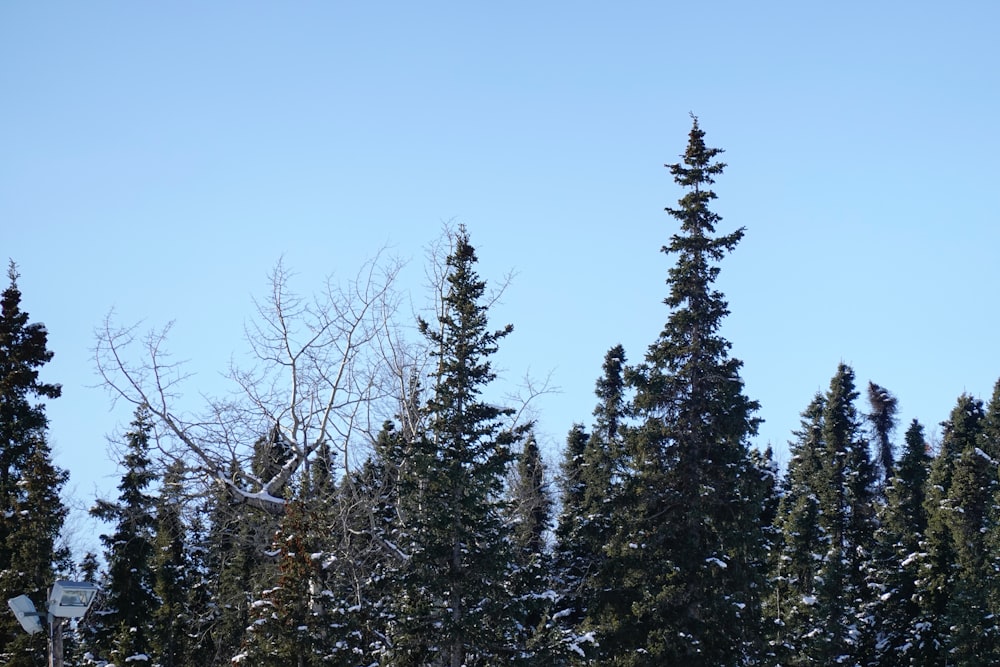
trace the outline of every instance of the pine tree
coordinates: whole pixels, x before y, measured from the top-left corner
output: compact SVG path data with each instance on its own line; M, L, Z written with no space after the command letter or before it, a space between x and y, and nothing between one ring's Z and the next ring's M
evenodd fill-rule
M981 402L976 401L979 411L979 433L972 441L965 443L955 465L944 508L947 513L954 558L952 565L947 612L950 645L949 660L960 666L995 664L1000 657L995 617L990 608L990 584L995 581L992 558L988 549L987 534L991 526L997 471L995 463L979 445L982 444L982 430L985 420Z
M740 242L744 229L717 237L714 230L721 217L708 208L716 194L709 188L726 165L716 160L722 149L705 147L704 134L695 118L682 163L668 165L676 183L687 190L676 208L666 209L681 225L663 251L677 257L668 275L670 316L658 340L649 347L644 363L630 370L626 378L635 392L633 404L638 425L628 430L625 445L631 465L616 510L617 533L609 549L613 564L604 585L622 590L624 619L599 637L606 665L733 665L745 663L757 619L743 612L755 596L751 589L763 583L763 575L746 556L747 531L756 531L761 549L765 547L753 504L741 494L750 466L747 441L757 430L757 403L744 396L740 361L729 356L730 343L718 333L728 309L724 296L712 286L719 273L718 262Z
M504 613L511 605L504 579L511 556L504 523L504 486L517 434L502 424L514 412L484 400L481 393L496 378L489 359L513 327L489 330L485 283L475 272L477 257L464 226L458 230L446 262L447 282L434 326L421 318L419 328L430 343L437 366L431 378L429 398L425 406L426 432L416 435L412 444L411 463L400 481L400 501L408 562L401 578L401 591L397 594L392 665L449 665L453 667L503 663L513 643L514 621Z
M328 642L328 664L346 667L374 664L385 654L394 591L406 563L397 544L399 520L398 479L400 466L406 463L406 437L393 421L386 421L378 433L370 456L360 469L347 475L336 490L328 516L329 533L323 567L323 589L329 596L324 602L329 619L332 642Z
M786 665L815 664L813 639L823 633L824 621L818 613L816 605L821 581L820 564L829 549L829 536L821 527L822 506L818 492L827 457L823 436L824 395L817 394L802 414L801 426L790 448L791 457L783 484L784 488L776 519L779 535L779 543L773 568L775 579L768 608L769 615L773 620L774 635L772 640L773 652L778 664Z
M875 481L874 468L869 457L867 441L863 438L860 419L855 404L858 394L855 388L853 369L841 363L827 393L823 417L823 437L826 450L826 464L821 472L818 493L822 504L820 525L829 538L828 550L820 572L822 583L819 598L820 612L825 618L824 653L826 661L842 661L844 656L853 656L858 659L873 653L874 633L868 607L872 601L867 583L869 560L873 552Z
M229 665L231 658L240 651L250 616L250 610L257 591L271 587L277 575L274 560L265 554L270 550L278 520L272 515L250 508L233 504L231 496L221 488L210 499L205 513L210 517L208 532L208 556L209 586L218 616L207 623L207 635L201 640L215 648L211 664L218 666ZM254 442L252 473L259 478L267 478L281 462L285 452L275 430ZM233 462L234 480L238 465Z
M997 645L1000 640L1000 585L1000 482L996 475L997 467L1000 463L1000 380L997 380L986 408L979 439L979 445L982 453L991 460L990 468L994 471L990 478L990 492L992 496L992 502L987 512L987 528L985 546L987 552L986 577L982 585L986 589L987 604L992 622L986 625L985 632L989 635L994 662L1000 660L1000 649Z
M606 352L601 375L594 385L598 402L593 412L594 420L592 433L588 434L582 425L574 425L568 434L561 474L561 510L557 526L554 560L557 573L555 587L559 592L559 616L567 643L581 665L594 648L593 629L612 625L617 612L618 593L603 584L609 563L604 548L612 535L613 523L612 511L625 468L623 438L629 408L624 377L626 358L624 349L619 343Z
M794 444L778 516L780 532L779 560L775 565L777 580L768 607L777 617L777 635L773 642L780 664L861 664L875 653L876 622L872 614L874 598L870 584L873 579L875 473L854 401L858 398L852 368L840 363L825 395L817 395L803 414L802 427Z
M21 293L18 287L16 267L12 261L8 271L9 285L0 295L0 599L5 600L27 594L38 609L44 609L44 601L58 569L68 569L68 550L57 543L67 512L58 495L68 477L67 473L53 465L51 451L46 440L48 422L42 400L59 398L61 386L39 380L39 369L52 359L53 353L47 349L47 332L43 324L29 322L29 314L21 310ZM0 614L0 662L11 667L34 667L44 664L46 654L44 632L31 636L23 632L12 613Z
M893 450L891 437L896 425L896 416L898 409L898 401L895 396L886 389L870 381L868 387L868 399L871 411L868 417L872 427L874 438L877 465L881 470L885 485L887 485L892 474L893 462Z
M206 522L207 516L203 512L204 502L197 504L182 527L187 532L184 541L185 550L183 562L188 568L183 577L177 577L188 587L184 592L183 631L188 634L183 639L185 654L178 657L190 665L210 666L217 655L211 631L218 612L213 595L214 574L211 570L212 559L208 537L210 530ZM174 563L182 562L175 560L168 565L175 567Z
M155 499L146 491L156 478L149 456L151 423L148 411L143 407L138 407L125 438L126 449L121 462L124 473L118 486L119 494L117 502L98 500L90 511L91 515L114 526L114 533L102 535L108 572L102 617L103 628L97 639L98 654L117 663L123 663L134 655L147 655L151 652L152 618L157 602L153 589L154 574L152 561L155 551Z
M100 611L104 607L103 600L103 593L99 590L87 615L76 624L74 635L71 640L64 645L64 665L90 665L95 664L97 660L95 638L103 632L103 620ZM79 565L79 580L96 585L103 588L104 575L100 569L97 553L87 551Z
M574 424L568 434L560 468L559 487L561 509L557 520L553 558L553 589L557 593L556 612L558 624L567 635L575 635L581 628L590 605L589 599L590 595L589 583L598 567L601 547L592 541L592 526L586 503L592 491L588 487L584 458L589 436L582 425Z
M519 553L518 558L524 564L536 559L546 551L546 536L551 516L552 502L549 496L544 464L534 433L529 433L529 437L525 440L522 451L517 459L516 473L512 487L512 508L513 541Z
M193 568L189 554L188 533L184 518L184 501L183 492L184 464L177 462L170 465L163 477L160 494L155 500L155 517L156 531L152 563L154 571L153 590L158 604L153 614L154 627L151 642L151 652L159 667L182 667L193 663L190 655L194 647L190 640L198 631L190 603L200 573Z
M552 566L553 560L547 541L552 515L552 501L549 492L544 463L533 432L529 432L517 461L516 470L512 484L510 510L513 529L513 557L508 578L513 604L509 614L519 622L515 641L518 653L509 663L537 666L561 664L573 634L559 625L554 618L557 600L553 588Z
M958 552L967 548L955 542L966 532L965 522L956 522L956 514L968 500L954 488L956 476L965 477L967 472L958 475L960 469L972 461L961 462L967 451L973 451L982 430L984 416L982 402L963 393L947 421L942 423L943 433L940 448L931 464L926 490L925 505L927 524L924 552L920 566L921 578L917 581L919 614L914 626L913 664L943 664L951 655L955 625L952 615L956 610L954 591L963 578L961 558ZM963 480L961 490L968 488Z
M920 579L921 554L927 523L927 515L924 505L930 461L923 429L918 420L913 420L906 433L904 450L886 487L886 503L876 535L877 540L878 586L879 600L876 607L878 623L877 665L920 664L910 661L911 654L919 639L915 632L919 611L916 582Z
M232 662L269 667L311 667L323 664L324 647L323 642L326 624L321 592L313 585L321 575L319 560L313 557L319 547L314 540L310 530L316 518L302 499L296 499L287 504L274 537L273 547L278 553L278 576L273 586L263 590L251 609L250 621L241 652Z

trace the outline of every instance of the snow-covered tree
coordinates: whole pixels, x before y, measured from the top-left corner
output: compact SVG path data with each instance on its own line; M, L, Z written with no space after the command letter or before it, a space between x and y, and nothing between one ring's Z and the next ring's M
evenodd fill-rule
M156 530L155 498L149 493L149 487L156 479L150 455L152 425L148 411L141 405L135 412L129 431L125 435L125 449L121 462L124 473L118 486L119 494L117 501L98 500L90 511L91 515L114 526L112 534L101 535L107 568L102 614L102 627L97 638L98 655L120 664L137 655L148 655L151 651L153 613L159 604L155 594L153 560L155 552Z
M612 563L603 586L621 592L614 611L601 617L614 623L599 635L603 665L735 665L744 663L757 619L747 611L764 574L755 570L759 559L746 559L747 530L762 537L753 502L744 497L743 481L750 468L748 441L757 429L757 403L744 396L740 361L729 356L730 343L718 333L728 309L724 296L713 286L719 272L718 262L738 245L744 229L717 236L715 229L722 218L708 207L716 196L710 187L726 165L717 160L722 150L708 147L696 118L681 162L668 166L677 184L687 190L677 207L666 210L681 226L662 251L677 258L668 275L669 294L664 302L671 310L663 331L647 352L644 363L630 369L625 376L632 391L635 426L628 429L625 441L629 465L615 509L616 534L607 548Z
M485 400L482 393L496 377L490 360L500 341L512 331L511 325L495 330L489 329L486 284L475 272L477 257L464 226L455 233L447 260L444 288L434 323L421 319L418 327L428 340L436 367L429 378L429 397L425 405L426 427L414 436L408 452L410 463L400 475L401 547L407 558L395 599L390 662L394 665L448 665L455 667L503 663L508 658L516 621L504 613L512 606L505 579L511 551L505 523L504 485L512 458L511 447L518 437L505 423L514 411Z
M924 504L927 516L927 526L920 566L921 577L917 582L918 617L914 624L912 658L913 664L944 664L954 648L953 637L966 634L968 626L958 627L951 616L956 610L956 593L960 588L964 597L967 582L961 569L959 551L965 551L964 564L971 565L976 557L968 552L970 545L957 543L968 531L970 524L963 520L958 522L956 515L967 510L980 514L974 505L976 501L967 495L972 489L968 486L969 474L975 472L970 465L974 463L966 454L970 452L974 455L984 416L982 402L964 393L951 412L948 420L942 424L943 432L939 450L931 463ZM956 477L963 480L961 485L955 487Z
M906 665L919 663L911 661L920 639L917 627L919 612L917 601L917 583L921 577L920 567L923 562L923 545L927 522L927 515L924 505L930 458L923 428L917 420L913 420L906 432L903 452L895 466L886 488L886 503L880 517L880 524L876 533L876 575L878 599L874 609L878 625L877 665Z
M44 609L44 600L58 570L68 570L69 552L58 540L67 512L59 494L69 475L53 464L51 450L46 438L48 423L43 400L59 398L61 385L41 381L38 370L54 357L48 349L47 331L43 324L30 322L28 313L21 309L21 297L16 266L11 262L8 271L9 285L0 295L0 600L4 601L26 593L38 609ZM3 612L0 616L0 662L11 667L37 667L45 663L45 640L43 634L29 635L22 630L13 614Z
M232 663L269 667L317 667L324 664L325 642L327 632L323 594L314 584L321 576L320 548L310 527L317 523L310 503L292 502L287 507L274 536L273 547L278 553L278 576L273 585L263 590L253 604L250 613L250 621L240 653L233 657Z

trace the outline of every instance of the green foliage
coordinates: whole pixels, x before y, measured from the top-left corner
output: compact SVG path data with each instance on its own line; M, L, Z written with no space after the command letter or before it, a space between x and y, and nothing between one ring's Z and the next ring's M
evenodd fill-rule
M959 479L967 477L969 460L961 464L965 451L973 451L982 428L983 412L982 402L967 395L961 395L948 420L942 424L943 434L940 448L931 465L924 504L927 515L927 528L925 538L925 555L918 587L919 616L916 622L916 657L926 664L936 664L951 653L953 624L950 614L955 611L953 591L964 575L956 566L959 559L957 549L965 551L964 545L957 544L955 538L963 535L965 522L956 520L957 514L969 504L970 499L956 494L957 490L969 490L964 479L959 488L953 488L957 473Z
M12 261L8 271L9 285L0 295L0 600L4 601L22 594L28 595L38 608L44 608L43 602L57 571L69 569L69 551L57 541L67 514L59 495L69 475L54 465L46 437L48 422L42 400L60 397L61 386L39 380L39 369L52 359L53 353L47 349L48 335L44 325L30 322L28 313L21 310L21 293L17 285L18 272ZM24 633L15 618L5 608L0 617L0 662L11 667L35 667L45 663L45 640L41 633L32 637Z
M272 516L240 506L234 505L228 493L219 489L210 499L205 512L210 518L206 543L207 586L215 613L202 621L200 646L212 646L211 665L230 665L230 659L240 651L244 633L249 623L251 606L256 591L271 586L276 574L275 564L264 555L270 548L278 522Z
M510 448L519 435L503 424L514 412L484 400L481 392L496 378L489 359L513 328L489 329L485 284L475 272L477 258L465 228L459 228L446 261L446 284L434 326L421 319L418 326L429 342L436 367L430 379L430 395L425 405L426 431L415 434L409 450L410 461L400 479L401 545L408 558L395 601L392 658L393 665L481 664L502 662L512 645L515 621L506 614L512 603L505 581L511 550L504 524L505 509L504 486L512 456Z
M187 525L184 520L184 497L182 491L184 465L175 463L169 466L163 478L163 486L155 506L156 533L152 563L154 573L153 588L157 603L153 616L152 653L155 661L162 667L182 667L193 662L190 658L193 649L191 638L195 636L197 625L191 613L197 608L190 604L198 599L194 596L199 586L199 573L189 555L190 545Z
M102 536L107 564L107 578L101 612L101 624L97 631L93 649L96 655L122 663L131 656L139 654L147 655L151 652L152 616L158 604L154 590L154 575L153 562L156 534L155 499L146 491L156 477L150 466L149 450L152 427L148 410L141 406L136 410L130 431L125 435L126 447L121 463L125 471L118 486L120 494L117 502L99 500L90 511L91 515L111 524L115 532Z
M278 576L274 586L264 590L252 606L249 624L241 653L233 659L233 663L277 667L292 665L311 667L323 664L324 640L327 632L325 620L324 594L316 584L321 576L320 565L315 557L318 546L310 529L316 518L307 506L300 501L289 502L274 537L273 547L278 551Z
M886 389L869 380L867 393L871 412L868 417L872 427L876 449L877 463L883 474L886 484L892 475L893 461L893 451L891 436L896 424L896 417L898 409L898 401L894 395Z
M873 603L871 562L874 552L874 529L875 470L869 456L855 404L857 397L852 369L840 363L825 395L816 395L802 415L801 427L791 448L791 456L776 522L781 534L775 563L775 583L767 609L775 616L774 654L781 664L831 664L864 660L875 652L876 636L875 622L870 613Z
M875 560L879 567L874 578L879 596L873 612L878 624L878 664L890 665L905 664L921 643L917 625L920 613L917 584L921 577L921 565L924 561L922 547L927 524L927 514L924 506L930 461L923 429L919 422L914 419L906 432L904 450L886 487L886 500L876 535Z
M854 370L840 363L826 391L815 395L802 414L781 479L771 451L749 448L759 422L722 329L729 305L715 285L722 260L739 245L745 230L719 233L712 186L725 167L695 118L680 162L666 166L684 195L667 212L677 227L661 250L674 261L667 273L666 322L640 363L628 365L622 345L611 346L603 360L592 424L571 427L562 454L557 504L550 495L543 453L530 424L515 427L516 414L493 396L494 355L512 327L490 328L489 309L495 299L476 272L478 258L464 226L449 236L450 253L432 273L438 291L433 321L418 320L424 359L393 347L391 359L367 358L370 383L341 406L339 379L329 409L381 415L381 398L398 398L398 413L375 434L358 427L363 418L323 431L304 455L270 416L256 441L236 442L234 423L219 423L232 462L228 480L212 465L213 489L186 489L194 467L150 460L151 412L140 406L126 438L118 500L97 502L92 514L113 526L105 540L106 572L90 554L80 571L104 587L97 611L76 627L67 664L131 664L143 656L161 667L233 665L355 667L611 666L987 665L1000 663L1000 381L988 405L964 394L951 413L933 458L920 423L912 421L898 458L892 441L898 412L897 397L876 383L867 383L868 415L858 413ZM28 593L39 607L55 575L68 569L68 552L56 539L67 514L58 496L68 476L51 462L44 400L59 397L61 387L41 381L39 371L51 358L45 329L22 312L13 264L0 315L0 597ZM0 616L0 664L40 667L46 655L43 636L28 637L9 614ZM319 381L329 380L322 347L342 340L320 335L308 349ZM273 503L255 503L251 493L278 476ZM267 372L250 392L266 403L274 393ZM298 411L279 408L273 413L299 433ZM148 494L156 469L164 473L158 497Z
M716 159L722 150L705 146L704 135L695 118L682 163L668 165L676 183L687 190L677 207L666 210L681 226L662 251L677 257L668 275L670 316L657 341L648 348L644 363L628 370L625 380L634 393L632 404L637 425L627 428L624 441L626 470L614 502L615 534L607 548L609 560L602 574L601 587L616 594L596 611L603 664L626 665L741 665L758 632L753 588L761 586L764 539L744 534L758 526L760 506L744 494L752 476L747 443L756 430L756 403L744 396L740 361L729 357L730 343L718 333L728 309L724 296L712 286L719 273L718 263L742 239L743 229L716 237L715 228L721 218L707 207L716 195L709 187L726 166Z

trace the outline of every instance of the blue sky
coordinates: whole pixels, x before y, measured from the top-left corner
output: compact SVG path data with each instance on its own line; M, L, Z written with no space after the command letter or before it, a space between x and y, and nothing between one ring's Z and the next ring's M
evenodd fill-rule
M48 407L57 462L71 471L70 491L85 506L97 492L113 496L118 474L104 438L132 416L125 406L113 410L92 369L93 332L112 307L121 323L175 321L174 348L197 375L191 393L216 387L231 355L243 351L242 328L279 257L298 274L295 288L308 293L329 273L348 276L383 244L411 260L404 285L421 304L423 250L448 219L467 224L487 279L518 272L493 320L516 325L500 357L508 380L551 372L562 392L542 399L540 430L553 455L573 421L589 421L603 352L620 341L637 362L663 326L668 258L658 252L675 228L663 209L682 196L663 167L683 151L693 111L729 166L716 185L722 232L745 225L747 238L723 264L720 284L733 310L723 329L742 361L748 394L762 403L759 444L784 449L801 411L843 360L854 367L860 387L872 379L898 395L903 423L918 417L933 433L963 391L987 399L1000 372L995 293L1000 277L995 158L1000 151L999 6L991 2L686 3L218 2L5 2L0 10L0 252L19 264L25 309L48 326L54 358L44 377L64 384L64 396Z

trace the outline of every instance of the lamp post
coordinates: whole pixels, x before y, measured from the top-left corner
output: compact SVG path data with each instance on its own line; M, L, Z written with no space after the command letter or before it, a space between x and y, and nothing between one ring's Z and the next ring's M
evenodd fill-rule
M63 646L61 629L64 619L83 617L92 605L98 589L93 583L60 580L55 582L49 592L46 607L46 618L48 626L48 645L49 667L63 667ZM34 634L43 630L41 622L42 614L36 610L32 601L25 594L8 600L8 605L11 609L26 632Z

